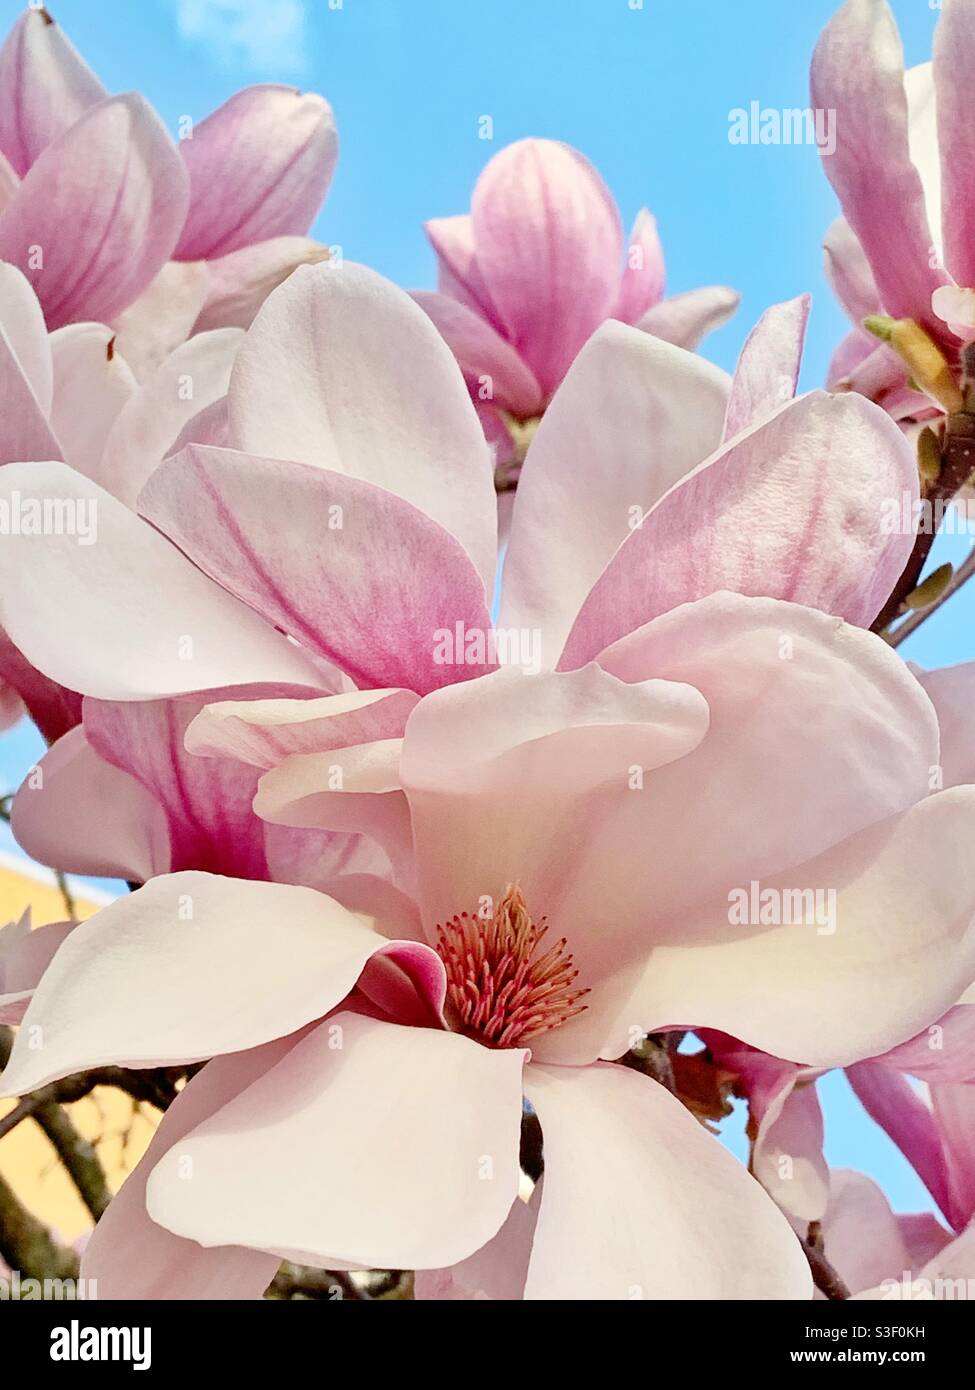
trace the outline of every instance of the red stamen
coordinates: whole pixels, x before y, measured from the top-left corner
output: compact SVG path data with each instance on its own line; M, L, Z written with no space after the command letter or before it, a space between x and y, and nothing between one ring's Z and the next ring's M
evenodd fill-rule
M446 967L449 997L464 1032L488 1046L498 1048L520 1046L530 1038L553 1029L585 1010L586 1005L579 1002L590 990L571 987L578 975L564 937L537 959L533 959L547 927L545 918L533 921L518 887L510 885L493 915L483 918L463 912L437 928L437 949Z

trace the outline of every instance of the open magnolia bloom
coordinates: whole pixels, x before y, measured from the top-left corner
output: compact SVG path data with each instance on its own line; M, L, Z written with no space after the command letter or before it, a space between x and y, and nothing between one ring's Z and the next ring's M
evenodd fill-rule
M30 278L41 300L49 329L92 319L111 323L120 333L127 358L141 374L196 329L246 325L264 296L300 262L322 258L326 250L305 237L330 184L337 156L337 138L332 112L323 98L271 83L242 90L195 127L184 125L178 149L153 110L135 93L111 97L44 8L32 6L18 20L0 51L0 260L14 264Z
M905 566L913 537L889 525L889 510L917 497L917 471L908 445L882 410L861 398L814 394L793 400L807 306L801 300L769 310L747 342L733 382L701 358L620 323L605 323L577 356L531 444L518 490L497 624L488 613L499 560L491 457L456 363L433 324L410 298L370 270L348 264L300 269L270 297L237 351L227 395L229 448L192 443L154 470L134 512L63 464L14 462L0 471L0 506L96 508L99 544L84 547L73 534L9 534L0 550L0 619L19 651L46 677L92 700L85 727L111 717L111 734L90 733L98 752L191 827L219 829L223 857L156 864L248 872L229 861L239 818L212 788L197 801L182 744L186 710L173 711L173 698L257 683L323 693L396 687L421 695L510 663L529 670L577 668L653 617L723 588L806 603L861 626L871 623ZM51 800L44 820L57 831L83 827L81 843L63 843L60 863L95 873L98 815L77 816L89 774L70 781L71 815ZM75 761L62 749L42 792L56 798L58 777ZM53 848L21 836L26 847L48 862Z
M397 863L400 889L367 875L335 880L328 897L306 889L190 874L162 876L73 931L39 982L3 1080L8 1095L97 1062L144 1066L214 1058L169 1110L149 1154L97 1229L85 1259L101 1290L261 1292L280 1256L320 1265L440 1269L463 1262L497 1236L517 1199L522 1096L541 1122L545 1170L536 1208L499 1237L509 1289L514 1259L524 1257L526 1297L805 1297L811 1287L800 1247L757 1183L655 1081L611 1064L646 1031L709 1024L814 1066L841 1065L895 1044L944 1011L975 970L975 889L947 870L973 831L975 791L966 787L925 798L928 767L938 758L935 716L913 677L879 639L797 606L720 594L656 620L584 669L532 676L506 669L429 694L410 711L403 736L290 756L261 780L257 810L290 823L368 827ZM276 739L323 742L329 715L322 700L312 722L298 703L206 711L200 736L264 759ZM805 922L732 924L728 889L756 879L777 892L797 886L836 892L835 932L825 936ZM355 713L362 729L386 701L362 695ZM349 729L349 697L339 696L334 716ZM341 790L329 790L328 765L343 767ZM397 1153L396 1183L385 1180L391 1144ZM783 633L794 642L792 658L779 655Z
M474 189L471 213L432 220L425 227L438 259L439 292L417 292L414 297L428 312L455 353L500 464L524 458L524 444L580 349L606 319L616 319L690 350L733 314L740 297L729 288L713 286L664 299L665 266L655 220L646 208L640 211L625 247L619 209L599 174L582 154L561 142L524 138L491 158Z

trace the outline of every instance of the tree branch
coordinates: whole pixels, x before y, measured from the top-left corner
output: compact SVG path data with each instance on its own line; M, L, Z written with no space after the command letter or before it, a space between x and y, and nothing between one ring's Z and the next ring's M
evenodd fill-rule
M51 1143L93 1220L97 1222L111 1201L111 1194L103 1168L94 1147L78 1132L67 1113L61 1105L51 1102L38 1108L32 1116Z
M0 1175L0 1254L11 1269L19 1271L24 1276L37 1279L77 1279L79 1272L79 1258L73 1249L59 1245L46 1227L24 1208L6 1181Z
M842 1301L850 1298L850 1291L841 1277L825 1256L820 1222L809 1222L806 1239L800 1242L808 1261L815 1285L829 1301Z

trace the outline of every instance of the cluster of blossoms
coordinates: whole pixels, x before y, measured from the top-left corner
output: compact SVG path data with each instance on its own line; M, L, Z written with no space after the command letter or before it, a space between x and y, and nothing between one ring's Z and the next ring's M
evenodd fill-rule
M410 1271L416 1299L912 1298L946 1280L975 1279L975 805L974 664L921 673L896 651L901 620L932 596L918 587L930 537L888 524L891 507L957 497L969 483L966 439L974 438L975 240L965 78L975 62L975 0L945 0L933 67L904 76L884 0L849 0L823 35L813 66L814 104L839 113L829 170L846 213L826 241L833 282L857 323L825 390L797 393L809 297L770 307L748 336L731 377L694 351L738 302L720 286L665 298L663 253L648 210L625 239L615 201L587 160L561 143L530 139L499 152L476 183L470 214L429 222L440 289L412 294L306 238L336 163L336 129L325 101L275 86L244 90L175 144L140 97L108 95L43 9L24 14L0 52L0 664L6 722L28 710L50 747L12 802L13 833L32 857L63 872L125 878L133 888L87 921L0 930L0 1023L14 1030L1 1094L22 1099L95 1068L180 1078L146 1153L100 1218L80 1262L104 1298L262 1298L285 1260L369 1288L370 1271ZM816 1082L837 1068L915 1167L941 1214L896 1215L869 1176L827 1167ZM736 1097L749 1106L747 1169L713 1133ZM933 139L931 80L937 85L942 195L907 107ZM947 269L930 257L926 211L941 197Z

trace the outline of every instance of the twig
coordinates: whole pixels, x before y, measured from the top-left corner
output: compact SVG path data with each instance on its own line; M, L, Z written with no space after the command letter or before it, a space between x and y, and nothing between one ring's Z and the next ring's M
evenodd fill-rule
M842 1301L850 1298L850 1291L839 1274L826 1258L824 1251L821 1224L817 1222L811 1222L808 1227L806 1239L801 1244L809 1264L815 1285L829 1301Z
M61 1079L24 1096L10 1113L0 1121L0 1140L24 1119L35 1115L38 1110L51 1103L70 1103L85 1098L98 1086L108 1086L123 1091L134 1099L147 1102L162 1110L167 1109L177 1095L177 1083L198 1069L195 1065L191 1067L178 1067L141 1071L112 1066L96 1068Z
M928 606L910 614L893 632L884 635L889 644L896 648L912 634L975 574L975 552L974 550L958 568L941 594Z
M28 1277L38 1279L78 1279L79 1259L74 1250L58 1245L48 1229L24 1207L4 1179L0 1175L0 1253L10 1268Z
M111 1194L103 1168L94 1147L80 1134L61 1105L52 1102L42 1106L33 1112L33 1118L50 1141L91 1216L97 1222L111 1201Z
M975 444L972 435L975 430L975 418L967 411L948 417L945 436L941 448L941 472L937 479L927 482L923 499L930 504L932 517L938 505L947 506L972 475ZM870 629L880 635L901 615L905 601L917 586L937 533L936 528L932 526L917 533L911 556L890 597Z

